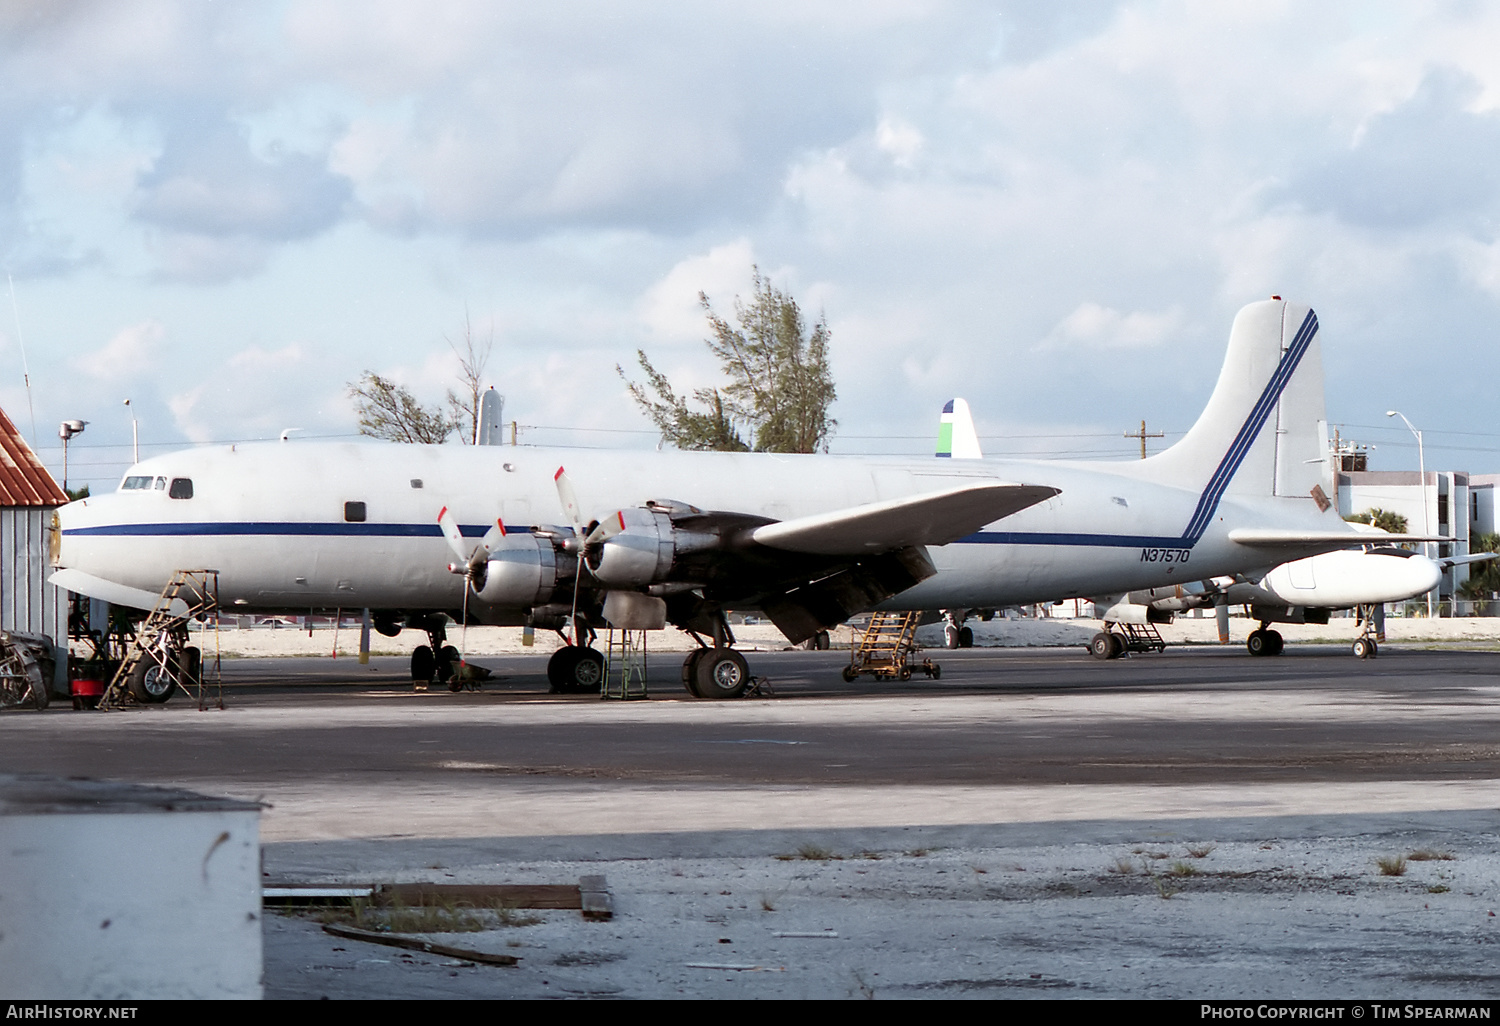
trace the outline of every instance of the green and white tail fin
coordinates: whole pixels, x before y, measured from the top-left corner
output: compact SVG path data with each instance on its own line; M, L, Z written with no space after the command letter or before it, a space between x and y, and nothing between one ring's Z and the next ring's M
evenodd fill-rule
M980 459L982 455L968 404L963 398L954 398L945 405L940 418L936 456L944 458L967 459Z

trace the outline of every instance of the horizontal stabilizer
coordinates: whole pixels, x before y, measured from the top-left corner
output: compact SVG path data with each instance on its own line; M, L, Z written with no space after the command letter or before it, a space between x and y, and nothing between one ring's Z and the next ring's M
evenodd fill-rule
M155 608L161 598L158 593L121 584L97 577L75 569L59 569L48 578L48 583L65 590L117 605L149 611ZM168 610L171 616L182 617L187 615L189 608L185 601L179 598L174 598Z
M1261 548L1321 546L1343 542L1351 546L1375 543L1389 543L1452 542L1452 538L1434 535L1382 533L1375 535L1355 530L1308 531L1252 528L1235 528L1228 532L1229 540L1238 544Z
M1496 559L1500 554L1495 552L1486 552L1463 556L1445 557L1435 560L1445 570L1458 565L1466 565Z
M1055 487L1000 483L965 485L911 497L877 503L765 525L753 530L749 536L759 544L786 551L823 555L856 555L912 546L943 545L958 540L991 523L1050 498L1061 491Z

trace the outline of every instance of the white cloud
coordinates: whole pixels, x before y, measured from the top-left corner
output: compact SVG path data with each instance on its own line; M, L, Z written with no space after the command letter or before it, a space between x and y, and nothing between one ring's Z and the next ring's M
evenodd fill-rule
M79 372L98 381L128 381L143 377L157 370L164 350L165 328L159 321L151 319L120 330L101 348L87 356L74 359L71 364Z
M750 290L752 269L757 260L749 239L742 238L711 248L707 253L686 258L675 265L664 277L649 288L637 305L639 320L654 339L670 344L702 340L706 330L705 314L699 301L700 291L726 310L733 296L746 294Z
M1094 302L1084 302L1059 323L1040 345L1044 347L1066 349L1077 348L1127 350L1149 349L1161 346L1179 333L1185 320L1183 310L1176 308L1159 313L1136 311L1126 313Z

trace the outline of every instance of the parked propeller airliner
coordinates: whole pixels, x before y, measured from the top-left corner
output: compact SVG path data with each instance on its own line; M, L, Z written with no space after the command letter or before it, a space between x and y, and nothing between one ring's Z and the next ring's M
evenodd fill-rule
M430 631L435 649L413 659L444 662L441 613L477 622L572 630L548 672L564 690L596 685L603 662L586 641L597 627L648 629L671 623L703 641L683 666L687 687L704 698L737 696L750 680L723 611L762 610L794 644L870 609L982 608L1145 589L1211 578L1346 546L1352 535L1317 484L1326 451L1317 317L1308 307L1276 299L1247 306L1236 316L1219 381L1199 421L1178 444L1148 460L1113 463L913 459L730 453L547 450L542 448L289 442L199 448L145 460L130 469L117 492L76 502L57 511L52 556L59 586L109 601L147 608L176 568L214 568L225 607L255 610L369 608L385 634L410 626Z
M1130 638L1114 629L1119 624L1141 625L1170 623L1176 613L1215 606L1221 638L1228 638L1228 613L1231 606L1243 606L1260 625L1247 639L1247 651L1256 656L1280 654L1284 646L1281 634L1270 627L1272 623L1327 623L1332 610L1358 609L1363 630L1351 649L1360 659L1376 656L1384 604L1402 601L1431 592L1447 568L1496 558L1496 552L1432 559L1392 544L1388 533L1369 525L1353 524L1349 543L1360 547L1326 552L1292 561L1215 578L1135 591L1124 595L1090 596L1105 627L1092 641L1091 652L1100 659L1118 658L1129 646ZM982 459L982 455L968 402L957 397L946 404L940 417L937 456L954 459ZM970 647L973 633L963 625L971 610L943 609L948 648ZM1321 483L1331 492L1335 487L1330 463Z

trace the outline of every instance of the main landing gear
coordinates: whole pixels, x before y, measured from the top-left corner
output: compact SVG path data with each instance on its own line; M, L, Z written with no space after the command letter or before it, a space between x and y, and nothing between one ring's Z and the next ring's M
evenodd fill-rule
M970 627L963 625L964 617L962 611L946 610L944 614L944 636L946 648L951 650L963 648L971 648L973 644L973 632Z
M590 646L570 644L557 650L549 661L547 671L552 694L582 694L599 692L605 675L605 661L602 654Z
M682 677L686 690L695 697L705 699L726 699L739 697L750 687L752 680L746 661L742 655L730 647L734 642L733 634L722 612L713 613L713 634L711 647L700 637L701 647L691 652L683 662Z
M1250 633L1247 639L1247 649L1252 656L1273 656L1282 654L1284 646L1283 636L1277 631L1269 629L1264 622L1259 629Z
M414 689L421 691L436 683L446 683L453 692L462 690L463 682L459 675L462 658L456 647L446 644L445 618L436 615L423 622L409 624L425 631L429 636L430 645L419 646L412 651L410 666Z
M723 699L739 697L750 684L751 679L747 663L741 653L726 647L700 647L689 654L683 664L683 680L685 688L696 697L707 699Z

